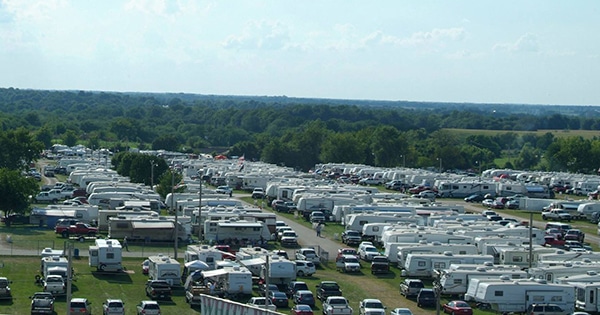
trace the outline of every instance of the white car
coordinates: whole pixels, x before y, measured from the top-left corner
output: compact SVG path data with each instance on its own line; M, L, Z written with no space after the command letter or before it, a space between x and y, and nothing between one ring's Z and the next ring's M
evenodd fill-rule
M107 299L107 300L103 302L102 307L103 311L103 315L124 315L125 313L124 304L122 300L118 299Z
M413 315L412 311L408 308L395 308L395 309L391 311L390 315Z
M295 262L296 264L297 276L301 277L308 276L312 276L316 271L316 267L314 263L310 261L302 260L296 260Z
M142 301L136 306L137 314L140 315L160 315L161 313L160 307L158 303L158 302L151 300L144 300L146 301Z

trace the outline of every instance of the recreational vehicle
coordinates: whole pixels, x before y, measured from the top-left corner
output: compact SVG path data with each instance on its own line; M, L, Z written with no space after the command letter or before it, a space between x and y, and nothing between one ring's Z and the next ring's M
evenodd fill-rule
M385 254L391 262L396 262L399 268L404 268L408 254L438 254L451 253L454 255L477 255L479 254L475 245L469 244L451 244L436 242L427 243L426 241L421 241L421 242L410 244L405 243L397 246L386 246L386 250Z
M600 202L588 202L590 203L586 203L580 204L577 208L577 212L579 216L584 217L589 220L592 221L593 218L594 220L594 213L600 213ZM597 221L597 216L595 218ZM597 222L592 222L595 223L599 223Z
M600 263L596 262L597 263L564 263L559 265L549 266L545 266L535 267L528 269L530 276L536 279L541 279L554 283L559 283L560 279L564 277L567 282L569 281L569 277L579 275L586 274L587 271L592 270L600 270Z
M440 270L448 268L452 264L459 264L463 263L470 264L482 264L486 262L493 262L493 256L489 255L455 255L451 252L447 252L440 254L430 254L412 253L407 255L405 265L401 276L408 277L425 277L430 278L434 276L434 270Z
M576 300L575 303L575 308L580 311L588 312L593 313L598 313L600 310L600 301L598 301L598 295L600 291L600 282L569 282L575 289Z
M215 284L215 290L229 294L239 294L248 295L252 294L252 273L246 268L238 266L236 267L228 267L214 270L202 271L204 279Z
M110 239L122 239L126 237L131 241L143 241L148 242L155 241L173 241L177 238L182 241L188 239L189 236L185 226L179 222L163 217L154 218L152 217L136 217L121 216L117 217L111 217L109 220L108 234ZM177 232L175 227L177 223Z
M89 246L89 267L96 267L100 271L120 271L123 269L122 264L122 247L118 240L112 239L95 239L95 246Z
M437 187L438 193L442 197L459 198L463 198L473 194L479 194L483 195L496 193L496 182L476 181L464 182L460 181L456 182L445 181L440 183Z
M472 279L469 284L464 300L468 302L472 301L486 305L496 312L506 312L525 313L529 305L536 303L549 303L558 305L569 314L574 311L575 297L575 291L572 285L558 284L552 284L542 280L515 280L508 277L502 277L499 279Z
M506 276L512 279L527 279L529 274L518 267L497 265L499 266L486 267L485 265L482 265L474 270L456 270L448 269L442 270L439 282L442 288L441 293L447 295L462 295L466 293L469 284L472 279L497 279L501 276Z
M229 219L231 220L207 221L204 222L205 239L208 241L228 241L230 245L239 246L244 246L248 244L254 244L266 241L271 238L271 234L266 224L266 223L258 221L252 222L252 221Z
M149 263L148 275L151 280L164 280L168 282L171 286L176 286L181 284L181 267L180 263L176 260L168 256L161 254L157 255L148 257Z

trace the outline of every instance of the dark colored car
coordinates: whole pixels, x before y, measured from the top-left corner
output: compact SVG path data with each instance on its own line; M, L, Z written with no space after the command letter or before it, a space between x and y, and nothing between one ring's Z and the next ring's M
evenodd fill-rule
M312 307L316 306L315 305L315 299L314 295L311 291L307 290L298 290L293 296L293 302L296 304L301 304L308 305Z
M286 288L286 293L289 298L293 297L296 292L300 290L309 290L308 286L305 282L301 281L291 281L288 285L287 290Z
M309 305L301 304L300 304L293 306L291 309L291 314L294 315L314 315L314 313L312 309Z
M146 295L153 299L171 299L172 293L170 285L167 281L163 280L148 280L146 284Z
M389 271L389 267L390 263L388 258L385 256L374 256L371 262L371 274L384 273L388 273Z
M472 194L472 195L465 197L464 200L466 202L480 202L484 200L485 199L483 195L479 194Z
M270 291L268 296L272 303L273 304L279 308L280 307L287 308L288 306L288 299L286 294L282 292L278 291Z
M341 239L342 237L342 242L348 245L358 245L362 240L361 234L357 231L353 230L345 230L342 234Z
M428 307L435 306L436 301L436 297L435 293L433 289L428 289L422 288L419 292L417 296L417 306L420 307Z

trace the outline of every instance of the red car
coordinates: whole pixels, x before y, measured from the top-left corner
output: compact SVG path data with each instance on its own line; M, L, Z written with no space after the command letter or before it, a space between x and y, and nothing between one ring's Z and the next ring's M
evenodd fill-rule
M291 309L291 314L296 315L314 315L313 311L309 305L301 304L296 304L298 305L294 305Z
M353 248L340 248L342 249L338 249L338 253L337 258L338 258L344 255L350 255L354 256L358 258L359 256L357 250Z
M472 315L473 311L469 304L464 301L458 301L451 301L443 305L443 309L444 313L446 313L456 315Z

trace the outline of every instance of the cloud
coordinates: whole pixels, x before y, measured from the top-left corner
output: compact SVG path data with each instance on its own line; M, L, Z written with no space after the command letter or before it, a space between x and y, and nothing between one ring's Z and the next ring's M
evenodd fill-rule
M466 31L462 28L455 28L437 29L437 28L430 31L424 31L413 33L408 37L402 38L390 35L387 35L380 31L377 31L367 35L360 40L363 45L378 44L383 44L385 45L390 44L400 46L411 46L434 45L442 45L447 41L458 41L463 40L466 36Z
M527 33L523 35L513 43L499 43L493 46L493 50L498 51L504 51L521 53L538 52L539 50L539 46L538 39L537 35L531 33Z
M230 35L226 40L222 42L222 46L227 49L259 49L274 50L286 48L289 44L290 40L289 32L287 28L283 23L271 21L252 21L245 27L241 34L237 35Z

